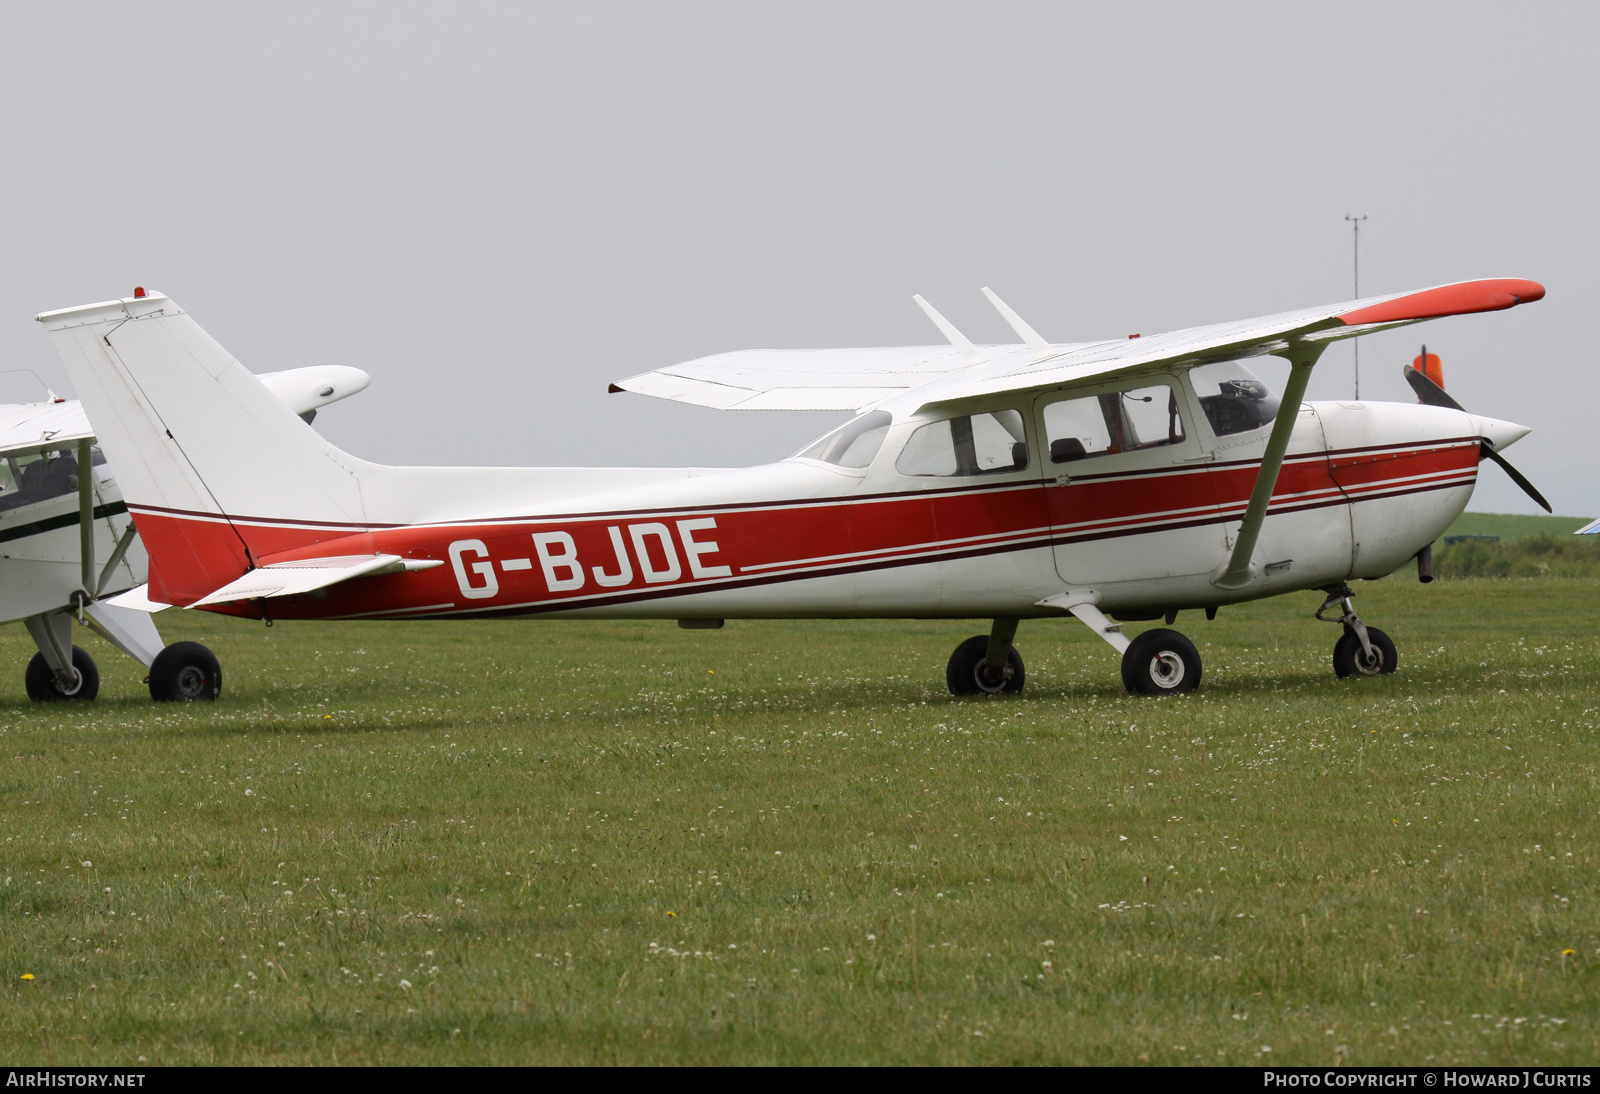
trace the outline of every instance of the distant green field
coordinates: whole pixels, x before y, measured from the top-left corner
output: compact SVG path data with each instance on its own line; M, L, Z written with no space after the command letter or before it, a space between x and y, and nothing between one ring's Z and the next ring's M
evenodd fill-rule
M1450 527L1444 535L1496 535L1507 541L1538 534L1568 535L1592 521L1593 517L1566 517L1538 515L1478 513L1468 512L1462 514Z
M1437 576L1448 581L1467 578L1542 578L1546 577L1591 578L1600 577L1600 536L1574 536L1572 532L1590 522L1588 518L1579 518L1501 514L1465 513L1449 528L1433 549ZM1454 536L1497 536L1497 541L1472 538L1450 543Z
M1310 620L1317 593L1179 619L1207 659L1202 692L1164 701L1122 696L1114 653L1070 619L1022 625L1029 689L1019 700L954 700L943 693L943 661L973 623L733 623L719 632L681 632L670 624L494 622L252 625L190 612L161 617L170 638L203 639L223 657L226 693L215 706L152 707L133 664L95 644L105 680L97 705L30 706L19 677L32 648L20 626L0 631L3 866L0 879L0 1051L10 1064L719 1063L1595 1064L1600 1057L1600 579L1530 581L1384 581L1359 588L1361 614L1399 643L1396 677L1340 683L1328 668L1337 629Z

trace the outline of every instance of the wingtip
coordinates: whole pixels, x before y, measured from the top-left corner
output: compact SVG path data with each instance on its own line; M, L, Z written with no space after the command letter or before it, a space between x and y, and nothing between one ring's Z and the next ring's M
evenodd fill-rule
M1411 321L1506 309L1542 299L1547 291L1541 283L1524 279L1486 279L1447 285L1408 294L1339 315L1338 319L1348 326Z
M608 384L607 394L623 393L626 390L615 383Z

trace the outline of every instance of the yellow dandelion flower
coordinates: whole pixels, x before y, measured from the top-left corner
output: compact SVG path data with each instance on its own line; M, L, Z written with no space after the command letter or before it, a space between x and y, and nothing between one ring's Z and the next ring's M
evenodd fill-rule
M676 912L670 911L665 914L670 917L676 917Z
M1562 953L1563 956L1572 956L1576 954L1576 950L1569 948L1563 950Z
M21 979L30 981L35 979L34 974L30 973L22 974Z

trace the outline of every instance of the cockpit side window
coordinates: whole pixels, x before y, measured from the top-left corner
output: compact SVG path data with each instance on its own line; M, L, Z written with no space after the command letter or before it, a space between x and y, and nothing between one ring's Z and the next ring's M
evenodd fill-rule
M951 418L927 424L914 431L896 461L896 469L901 475L950 477L983 475L1027 469L1029 461L1023 419L1018 411L1008 409Z
M1277 415L1280 401L1265 383L1240 362L1230 361L1195 367L1189 375L1200 404L1213 431L1218 437L1244 433L1270 425Z
M0 510L15 508L75 492L78 487L78 462L74 449L65 449L58 452L53 451L5 458L4 469L0 471Z
M1061 400L1046 405L1043 412L1051 463L1061 463L1177 444L1186 438L1175 389L1166 383Z
M847 468L858 469L868 467L880 448L892 423L892 416L886 411L872 411L854 419L824 436L797 454L795 458L813 459Z

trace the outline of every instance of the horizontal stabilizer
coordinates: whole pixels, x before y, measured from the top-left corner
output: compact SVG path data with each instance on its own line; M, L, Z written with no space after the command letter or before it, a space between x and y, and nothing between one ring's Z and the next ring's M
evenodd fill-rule
M192 608L237 601L294 595L309 592L358 577L426 569L444 565L441 560L408 560L395 555L377 554L305 559L267 565L253 570L186 607Z
M109 604L122 608L149 613L158 613L172 605L150 599L148 584L144 584L97 603Z

